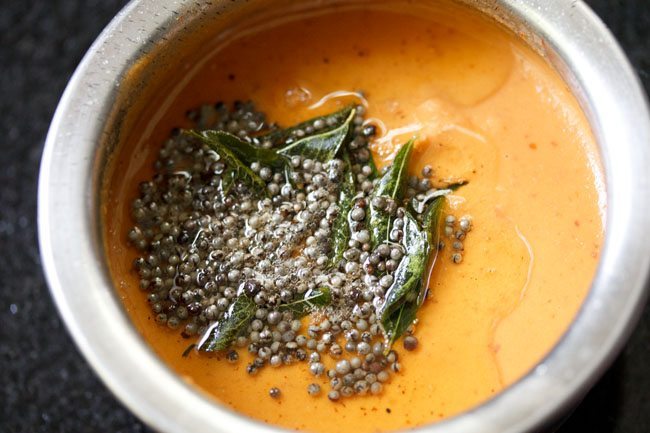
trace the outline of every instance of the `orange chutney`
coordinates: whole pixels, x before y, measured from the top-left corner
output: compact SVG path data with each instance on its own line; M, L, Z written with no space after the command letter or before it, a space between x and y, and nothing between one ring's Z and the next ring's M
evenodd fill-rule
M551 349L571 323L587 293L596 268L603 237L604 192L602 170L588 122L565 83L537 54L499 26L467 14L416 16L388 11L360 9L314 15L238 36L205 57L200 65L188 64L174 91L149 107L161 107L141 116L112 166L104 190L104 232L108 263L118 292L135 325L159 356L177 373L220 402L250 417L287 428L318 432L373 432L416 427L458 414L490 398L524 375ZM332 404L324 393L315 399L307 395L307 385L315 381L326 387L326 378L314 378L303 363L276 369L264 368L254 378L246 374L247 354L241 350L238 364L193 352L187 357L180 356L192 341L156 323L131 265L137 253L127 242L127 230L134 224L129 211L139 183L152 175L152 162L172 126L188 126L185 111L204 103L252 99L271 121L286 125L331 111L359 97L345 93L362 91L367 105L367 116L381 125L381 134L370 146L381 164L389 163L396 147L415 134L418 138L410 169L415 174L426 164L433 166L435 182L461 178L470 183L449 197L447 212L472 215L474 226L465 243L464 261L458 265L450 262L448 245L439 256L432 275L430 295L418 315L416 335L421 343L416 351L405 353L398 342L403 371L393 376L381 395L350 398ZM281 399L271 399L267 391L274 386L282 387Z

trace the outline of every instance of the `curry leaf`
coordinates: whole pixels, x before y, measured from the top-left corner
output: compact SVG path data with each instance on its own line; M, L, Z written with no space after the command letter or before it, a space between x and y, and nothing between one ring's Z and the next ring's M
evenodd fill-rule
M437 255L437 246L440 238L439 229L440 223L442 216L442 211L444 206L446 194L441 194L433 199L428 208L423 218L423 229L427 234L429 243L433 251L433 253Z
M336 267L340 262L344 253L347 249L351 234L350 226L348 218L354 202L354 197L356 192L354 175L352 172L350 161L346 151L343 158L345 163L343 178L338 201L339 212L332 225L332 249L330 255L330 264Z
M324 162L328 161L334 158L349 135L351 124L356 112L356 109L351 109L343 123L333 129L304 137L278 150L278 153L285 155L298 155Z
M323 124L323 128L319 129L314 133L318 134L340 127L349 117L354 107L350 105L338 111L323 116L315 117L290 127L276 130L255 138L260 142L269 141L276 145L284 144L287 145L291 144L303 137L298 137L297 132L300 131L303 135L308 128L313 128L315 122L319 121Z
M254 317L257 307L253 300L245 295L239 295L231 305L224 317L210 326L198 345L199 350L208 352L219 351L227 349L238 335L243 332Z
M369 166L371 171L369 176L368 177L371 181L377 178L379 174L379 171L374 160L372 153L372 152L368 147L369 156L370 155L368 160L365 164L365 165Z
M385 301L379 312L380 316L383 321L392 315L406 300L416 301L420 294L422 287L422 280L427 269L430 245L429 244L429 238L425 231L421 230L415 218L407 211L404 218L404 229L403 245L406 251L393 276L393 282L386 293Z
M266 193L266 185L264 181L245 164L229 146L224 144L220 138L223 134L219 131L205 131L201 132L191 131L187 131L188 134L201 140L220 155L227 167L222 177L222 190L226 195L237 179L249 185L255 191L259 193Z
M244 163L248 165L258 161L260 164L276 168L283 168L288 162L286 157L278 154L275 150L263 148L252 144L236 136L224 131L218 130L207 130L205 131L196 132L192 135L199 137L205 144L214 147L213 145L225 147L229 150Z
M389 352L394 343L407 331L410 325L414 322L417 317L417 312L420 306L415 302L403 302L393 313L381 321L384 328L388 342L385 347L385 355Z
M290 303L283 304L278 308L282 311L291 311L294 313L294 317L302 317L310 313L315 309L319 307L325 307L331 303L331 293L329 287L321 287L306 291L302 298L296 300Z
M420 227L414 217L407 210L405 217L403 245L407 252L395 271L393 283L387 291L385 301L379 312L381 322L389 342L386 350L390 350L395 341L404 333L416 318L417 312L425 299L429 283L429 274L437 256L439 237L439 228L444 202L444 195L438 195L430 204L423 218L423 228Z
M387 198L398 202L399 204L403 198L407 180L407 171L409 160L414 144L414 140L410 140L400 148L391 166L380 179L371 196L371 200L369 219L369 225L371 237L371 245L374 247L387 240L390 229L390 222L391 218L389 214L385 209L381 209L376 206L373 199L377 197Z

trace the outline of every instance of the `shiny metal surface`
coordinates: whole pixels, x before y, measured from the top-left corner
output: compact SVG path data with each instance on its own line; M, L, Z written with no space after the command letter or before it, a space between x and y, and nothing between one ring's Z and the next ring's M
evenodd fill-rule
M244 2L216 1L211 7L200 1L160 0L134 0L112 21L90 49L70 81L53 119L42 161L40 178L38 220L42 259L54 299L79 348L110 389L146 423L163 432L277 432L282 430L253 421L211 401L188 385L161 363L132 326L113 290L104 262L99 225L99 189L103 167L120 137L121 128L128 120L125 115L156 71L146 65L165 64L177 41L186 32L201 31L205 23L225 26L240 13L254 11L264 0ZM648 295L645 286L650 265L650 161L650 120L644 94L627 60L605 27L582 1L552 0L461 0L491 16L520 34L558 69L583 105L598 141L606 173L607 205L606 241L597 274L588 297L577 319L555 349L528 375L490 401L464 414L418 430L431 433L444 432L510 433L532 431L546 425L581 398L621 349ZM141 75L126 74L137 64ZM177 20L178 13L187 19Z

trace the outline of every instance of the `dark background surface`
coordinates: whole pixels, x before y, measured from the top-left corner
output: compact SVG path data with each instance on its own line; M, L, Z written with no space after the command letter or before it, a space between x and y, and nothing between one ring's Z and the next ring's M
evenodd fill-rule
M0 191L0 433L75 432L137 432L150 431L116 400L96 377L79 353L67 333L50 298L40 266L36 230L36 203L38 166L48 126L64 86L89 45L125 2L118 0L61 0L21 1L1 0L0 6ZM646 308L638 327L621 355L558 432L623 433L650 432L650 308ZM613 31L630 57L646 87L650 90L650 0L592 0L588 2Z

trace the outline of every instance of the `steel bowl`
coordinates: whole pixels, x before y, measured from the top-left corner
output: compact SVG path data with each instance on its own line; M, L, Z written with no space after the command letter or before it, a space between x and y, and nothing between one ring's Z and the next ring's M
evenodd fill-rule
M205 397L162 363L134 328L114 290L103 251L100 224L100 188L106 164L146 97L155 91L155 83L178 64L180 54L192 49L191 39L198 44L227 33L231 26L267 11L290 11L312 3L286 0L213 1L185 0L133 0L119 13L96 40L73 75L60 102L48 134L39 178L38 223L42 259L51 291L65 323L84 356L114 394L142 420L159 431L171 433L234 432L264 433L285 431L245 417ZM577 97L591 124L605 169L607 194L606 239L591 290L574 322L552 351L524 377L487 402L450 419L417 429L422 432L508 433L536 431L548 427L579 401L618 354L645 304L650 255L650 123L645 94L626 57L606 27L581 0L457 0L480 11L517 33L558 71ZM409 7L425 8L436 2L411 0Z

